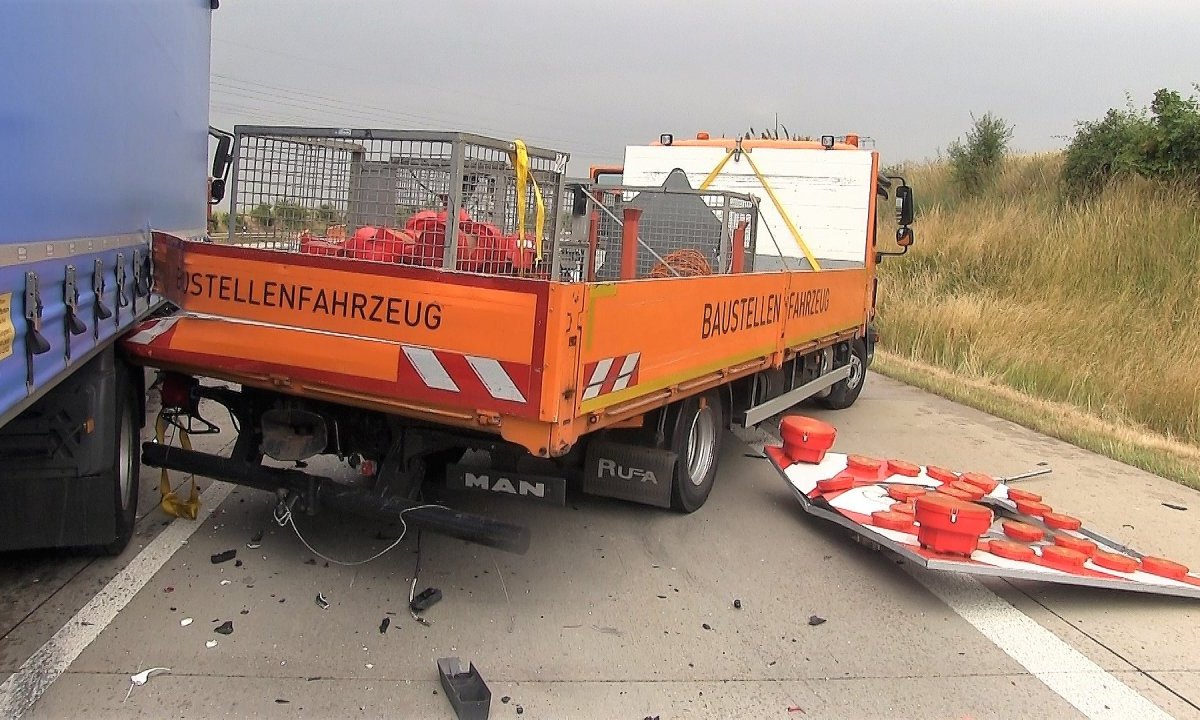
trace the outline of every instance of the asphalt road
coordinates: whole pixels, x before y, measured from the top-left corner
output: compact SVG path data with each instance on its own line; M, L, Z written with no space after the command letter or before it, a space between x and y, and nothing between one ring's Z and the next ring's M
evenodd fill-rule
M534 540L528 555L515 556L428 534L421 538L419 585L440 587L445 598L427 612L428 627L413 620L406 608L418 548L413 534L380 560L354 567L327 564L272 521L270 495L203 481L209 514L202 522L168 521L156 507L157 472L143 471L140 531L128 551L118 558L94 559L49 552L0 555L0 678L16 672L0 690L0 708L19 709L36 697L26 717L454 717L438 682L435 658L456 655L475 664L492 691L492 718L945 718L1200 717L1200 602L1132 593L955 578L914 568L854 542L840 529L804 514L781 479L744 439L730 435L720 478L708 505L691 517L582 495L560 509L474 495L455 496L464 506L530 525ZM1177 485L874 375L856 407L840 413L812 411L840 427L836 449L1009 475L1049 462L1055 473L1023 483L1101 531L1140 550L1200 566L1200 496ZM334 559L362 559L387 546L398 528L329 517L296 520L312 546ZM130 675L154 666L171 669L131 688ZM213 565L210 555L235 548L239 560ZM232 634L213 632L232 620ZM261 531L261 548L246 546Z

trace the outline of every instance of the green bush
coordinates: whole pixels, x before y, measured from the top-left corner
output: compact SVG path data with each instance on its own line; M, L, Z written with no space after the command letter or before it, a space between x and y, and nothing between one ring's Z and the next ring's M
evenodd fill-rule
M1110 109L1102 120L1078 123L1076 134L1067 149L1062 177L1067 194L1077 198L1093 194L1107 185L1111 178L1124 174L1135 174L1158 180L1177 181L1194 186L1200 182L1200 105L1194 97L1185 98L1175 91L1160 88L1148 109L1135 109L1131 104L1124 110Z
M989 112L977 119L972 116L973 124L964 141L955 139L947 149L954 184L966 195L976 195L994 180L1008 150L1008 144L1012 137L1013 127L1000 118Z

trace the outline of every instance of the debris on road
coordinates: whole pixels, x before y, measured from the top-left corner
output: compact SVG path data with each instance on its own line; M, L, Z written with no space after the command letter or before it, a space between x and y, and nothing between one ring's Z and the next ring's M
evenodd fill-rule
M207 648L211 649L217 646L217 644L218 644L216 640L210 640L205 643L206 647Z
M818 626L825 623L827 621L826 618L816 615L811 615L808 620L808 625L813 626Z
M501 699L502 704L508 704L511 700L510 696L505 695L507 696L502 696Z
M735 598L733 602L733 607L736 609L742 609L742 603L740 599Z
M280 698L276 698L274 702L277 704L289 704L290 702L289 700Z
M788 713L795 713L806 714L802 708L798 706L793 705L788 707Z
M1168 508L1180 511L1186 511L1189 509L1185 506L1180 505L1173 503L1167 502L1163 502L1162 505Z
M382 620L380 624L379 629L380 634L386 634L387 631L390 624L390 618L385 616Z
M257 549L261 547L263 537L263 533L264 532L260 531L254 535L247 544L247 549Z
M213 554L210 559L212 564L220 564L232 560L236 557L237 551L236 549L231 549L219 553Z
M175 588L172 586L168 586L163 589L164 594L165 593L170 593L174 592Z
M410 603L410 609L415 613L419 613L424 611L431 607L442 599L442 592L437 588L430 587L415 596Z
M193 623L193 618L189 617L186 617L180 620L180 627L186 627Z
M235 567L242 567L243 565L243 561L239 559L235 561Z
M233 624L231 620L227 620L218 627L214 628L214 632L224 635L228 635L232 634L233 630Z
M712 627L707 623L703 623L701 627L705 630L712 630Z
M848 528L861 543L888 550L927 569L952 571L968 574L1200 598L1200 576L1181 563L1144 555L1083 526L1081 519L1056 511L1036 492L1009 486L1008 482L1047 473L1049 467L1005 478L912 463L829 452L837 433L835 427L811 418L789 415L779 425L784 446L768 446L763 450L794 492L805 512Z
M323 610L328 609L329 605L328 601L322 593L318 593L315 599L316 605ZM281 598L280 603L285 602Z
M491 692L473 664L464 669L462 662L458 657L440 658L436 661L442 687L459 720L486 720L490 711ZM518 715L524 711L517 705Z
M170 668L162 667L155 667L140 672L131 676L131 681L134 686L142 686L146 684L151 676L157 673L167 673L171 672Z
M219 584L222 586L226 586L231 584L231 581L227 579L223 579L225 580L221 580Z

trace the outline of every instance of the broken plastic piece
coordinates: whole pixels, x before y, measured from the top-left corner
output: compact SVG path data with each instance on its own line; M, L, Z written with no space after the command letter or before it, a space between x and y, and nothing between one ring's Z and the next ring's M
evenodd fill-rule
M180 627L186 627L193 623L193 618L187 617L180 620Z
M218 627L214 628L214 632L219 634L228 635L232 634L233 630L233 625L232 621L227 620Z
M322 593L318 593L315 599L316 605L323 610L328 609L329 603ZM283 603L283 600L279 601Z
M820 616L816 615L811 615L808 620L808 625L813 626L817 626L822 624L826 622L826 619Z
M235 558L237 553L236 549L231 549L219 553L213 554L210 559L212 564L218 564L226 562Z
M459 720L487 720L490 710L491 692L472 663L464 670L461 660L455 657L437 659L437 663L441 684L449 701Z
M410 608L413 612L418 613L422 612L437 603L442 599L442 594L440 590L436 588L430 587L415 596L410 603Z
M218 643L217 642L216 640L210 640L205 643L206 647L210 649L216 647Z
M380 634L386 634L387 631L390 624L390 618L385 616L382 620L380 624L379 629Z
M142 686L146 684L151 676L156 673L169 673L171 668L161 667L155 667L140 672L131 676L131 682L137 686Z

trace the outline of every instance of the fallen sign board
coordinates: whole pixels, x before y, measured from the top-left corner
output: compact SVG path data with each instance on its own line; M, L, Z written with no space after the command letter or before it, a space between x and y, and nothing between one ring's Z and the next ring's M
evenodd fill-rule
M1086 528L1075 518L1055 511L1037 495L979 473L955 473L942 468L842 454L793 447L785 430L785 447L765 447L765 454L791 487L806 512L835 523L926 568L979 575L1200 598L1200 577L1180 563L1139 553Z

